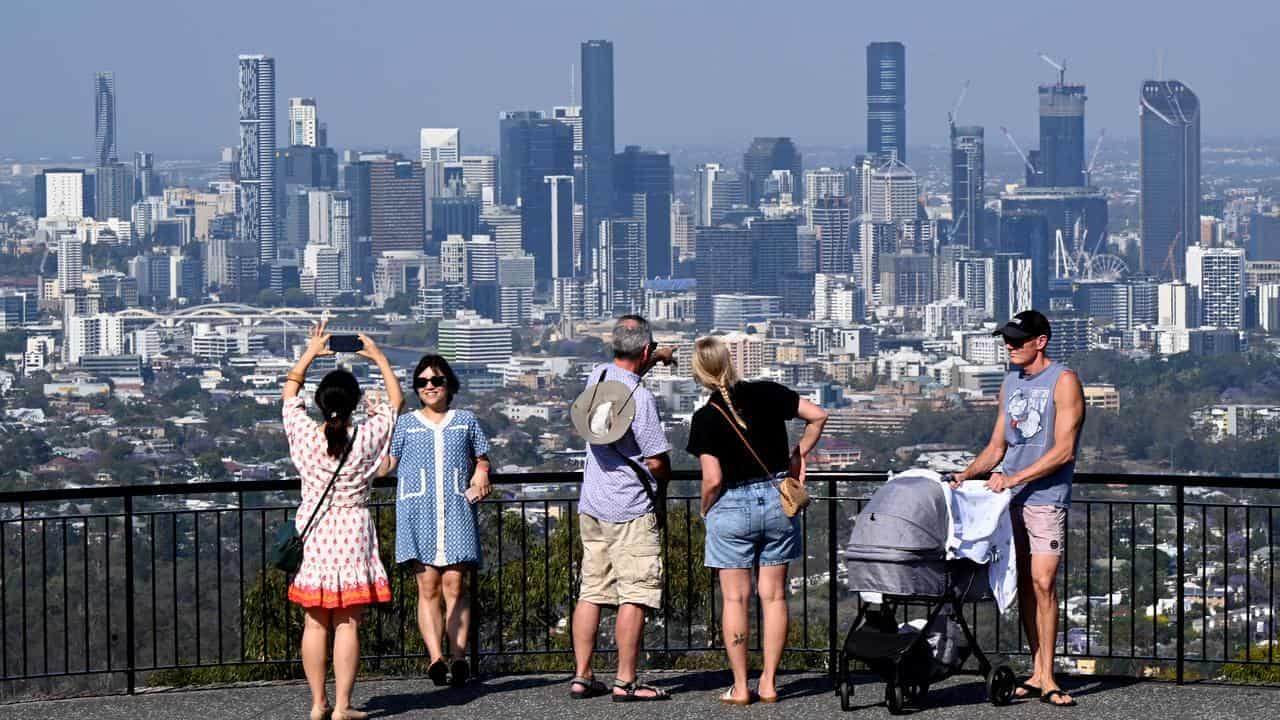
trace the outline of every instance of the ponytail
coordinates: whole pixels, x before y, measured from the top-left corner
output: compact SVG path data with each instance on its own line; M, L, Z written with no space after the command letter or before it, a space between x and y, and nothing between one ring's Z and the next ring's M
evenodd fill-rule
M327 454L331 457L340 458L348 445L348 436L347 429L361 394L358 382L352 374L343 370L335 370L325 376L316 390L316 403L325 418L323 427L327 445Z

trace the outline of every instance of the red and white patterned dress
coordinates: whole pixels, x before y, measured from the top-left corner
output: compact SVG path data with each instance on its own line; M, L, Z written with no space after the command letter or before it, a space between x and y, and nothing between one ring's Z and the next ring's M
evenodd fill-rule
M388 443L395 418L387 404L367 405L366 419L359 424L355 442L334 486L304 540L303 562L288 591L288 599L304 607L343 608L391 600L388 578L380 559L376 531L367 505L373 479ZM301 477L301 503L295 518L296 527L301 534L340 460L329 456L322 426L307 413L303 399L296 397L284 402L283 423L289 441L291 458Z

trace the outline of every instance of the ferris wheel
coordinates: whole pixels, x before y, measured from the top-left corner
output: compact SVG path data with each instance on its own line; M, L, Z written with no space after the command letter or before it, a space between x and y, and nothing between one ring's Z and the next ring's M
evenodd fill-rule
M1109 281L1113 282L1125 278L1129 273L1129 269L1124 260L1117 256L1110 254L1099 254L1088 257L1086 268L1086 274L1089 279Z

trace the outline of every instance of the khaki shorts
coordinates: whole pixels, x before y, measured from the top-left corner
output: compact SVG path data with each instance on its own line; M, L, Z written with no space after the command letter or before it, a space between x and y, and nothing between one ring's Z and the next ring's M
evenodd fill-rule
M661 609L663 581L663 569L660 538L655 515L651 513L630 521L621 523L602 521L585 514L579 514L580 529L583 551L579 599L596 605L613 606L630 603L656 609Z
M1012 505L1010 511L1016 547L1018 553L1063 555L1065 546L1067 511L1063 508L1049 505Z

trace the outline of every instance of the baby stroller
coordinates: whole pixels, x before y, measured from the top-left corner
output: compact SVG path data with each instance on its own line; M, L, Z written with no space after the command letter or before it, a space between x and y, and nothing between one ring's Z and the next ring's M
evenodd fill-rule
M859 660L885 681L885 700L891 714L901 714L907 704L921 705L931 685L959 671L971 653L977 658L979 671L986 680L987 697L994 706L1008 705L1013 699L1016 678L1008 665L993 666L979 646L961 611L964 603L993 600L987 577L987 566L968 560L946 560L949 525L947 502L941 483L932 474L909 472L894 477L875 492L856 520L845 556L850 591L880 594L879 603L863 602L839 654L838 692L843 710L850 710L853 692L849 671L851 661ZM903 607L922 607L926 618L899 626L896 614Z

